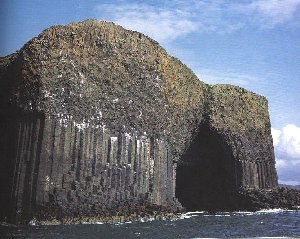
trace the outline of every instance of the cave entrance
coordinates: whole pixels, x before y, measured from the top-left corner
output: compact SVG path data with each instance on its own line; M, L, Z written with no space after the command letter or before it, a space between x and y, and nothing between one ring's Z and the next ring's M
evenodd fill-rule
M237 187L235 166L230 148L226 144L219 135L214 132L206 125L201 125L196 136L178 164L176 172L176 196L183 206L189 211L204 210L208 211L231 210L235 208L235 195Z

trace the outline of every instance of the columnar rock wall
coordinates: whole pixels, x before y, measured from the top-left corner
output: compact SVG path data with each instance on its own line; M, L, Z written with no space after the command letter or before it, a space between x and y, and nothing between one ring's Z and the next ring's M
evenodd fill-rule
M209 92L208 111L208 121L212 131L216 132L228 145L238 168L237 170L240 175L240 185L259 188L273 188L277 186L277 175L275 167L274 152L270 121L268 111L268 104L265 97L258 95L241 88L227 85L215 85L210 88Z
M278 186L267 105L265 98L240 88L226 85L210 86L202 82L182 63L169 55L156 42L140 33L126 30L112 23L91 20L64 26L57 26L47 29L30 41L18 53L0 59L0 91L1 149L1 185L2 218L9 217L13 221L25 221L34 216L44 218L71 216L108 215L115 213L130 213L154 205L176 211L180 206L175 197L177 166L187 159L183 156L201 133L201 128L204 124L213 136L231 166L222 165L235 183L231 189L237 191L239 187L272 188ZM212 148L205 153L213 152Z
M227 85L216 85L207 87L206 95L205 112L204 120L198 127L192 142L183 154L181 159L178 164L176 186L176 195L179 201L190 210L241 210L241 205L238 193L239 189L248 188L253 190L260 189L272 189L277 187L277 174L275 168L274 152L271 136L267 102L265 98L245 90L241 88Z
M18 137L14 161L14 174L12 180L12 193L9 202L14 220L23 221L39 213L45 207L62 207L61 213L65 216L80 214L85 215L107 212L118 206L123 207L125 202L131 202L166 206L174 204L173 166L172 151L165 138L157 138L121 132L117 134L112 133L104 127L92 126L82 128L74 123L64 125L57 120L46 117L40 117L22 116L23 121L15 122L18 126L16 133Z

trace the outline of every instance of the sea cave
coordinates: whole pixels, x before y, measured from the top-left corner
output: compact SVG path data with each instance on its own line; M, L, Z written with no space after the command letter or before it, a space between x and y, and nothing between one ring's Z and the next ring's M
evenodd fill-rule
M181 203L188 211L205 210L211 211L231 209L235 207L234 202L235 193L238 186L238 180L235 163L233 159L231 150L219 134L210 129L208 125L204 124L199 127L199 128L192 142L185 152L177 166L176 187L176 196Z

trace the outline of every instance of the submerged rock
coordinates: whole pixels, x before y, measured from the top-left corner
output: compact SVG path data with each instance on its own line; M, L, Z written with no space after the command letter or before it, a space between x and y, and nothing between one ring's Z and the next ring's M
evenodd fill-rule
M233 199L240 188L272 189L278 187L267 102L265 98L241 88L228 85L208 85L200 81L193 72L178 60L172 57L154 41L141 33L126 30L112 23L89 20L64 26L50 27L27 43L16 53L0 59L0 118L1 122L0 147L2 172L1 177L1 215L14 223L28 221L34 217L38 220L48 220L55 218L106 217L156 211L174 212L182 210L182 206L191 209L211 208L224 210L232 208Z

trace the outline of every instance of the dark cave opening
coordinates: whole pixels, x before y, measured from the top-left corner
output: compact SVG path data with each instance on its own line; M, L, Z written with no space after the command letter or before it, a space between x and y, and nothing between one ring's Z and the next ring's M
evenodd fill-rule
M228 146L222 138L222 137L210 129L207 125L203 124L199 128L196 136L178 164L176 172L176 196L183 206L189 211L201 210L212 211L229 210L235 208L235 194L237 190L237 174L235 165L230 148Z

